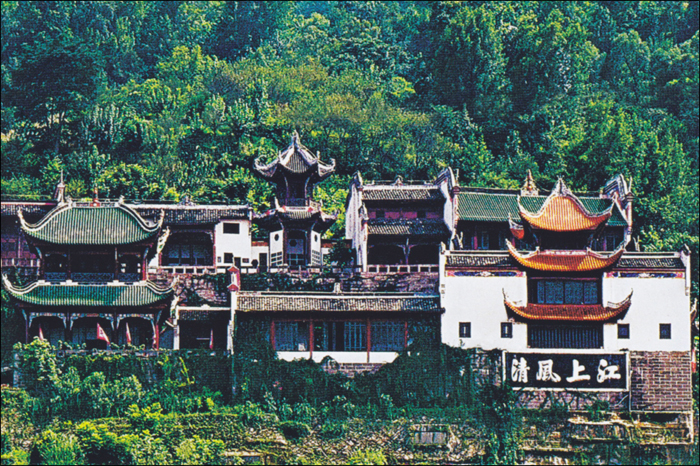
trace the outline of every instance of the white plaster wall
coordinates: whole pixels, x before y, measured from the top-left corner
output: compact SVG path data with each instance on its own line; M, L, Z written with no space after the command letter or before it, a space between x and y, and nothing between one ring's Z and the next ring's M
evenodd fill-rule
M452 240L454 236L455 223L455 205L454 201L456 197L453 197L450 188L450 181L446 178L440 183L439 187L446 200L445 199L443 214L443 218L450 231L451 235L449 240L448 249L452 249Z
M634 351L690 351L690 297L685 294L685 277L679 278L622 278L604 277L603 282L603 303L623 301L633 289L630 309L619 323L627 323L630 327L630 339L617 339L617 324L605 324L604 329L604 342L606 350L628 349ZM659 327L661 323L671 323L671 339L659 339Z
M316 251L321 254L321 264L312 264L315 265L323 265L322 259L323 255L322 248L321 235L317 232L312 230L310 235L311 245L311 251Z
M259 259L261 253L266 254L268 254L267 264L269 267L269 260L270 262L269 253L269 245L265 244L267 245L261 246L252 246L251 249L251 261L254 259Z
M270 232L269 246L269 250L268 265L272 267L272 255L276 253L283 252L284 248L284 234L283 230L276 231ZM284 256L281 263L284 263Z
M214 238L215 242L216 264L219 265L223 264L224 253L232 253L234 257L241 257L243 265L248 265L252 257L252 240L249 220L223 220L216 225ZM223 227L224 223L238 223L240 229L238 234L223 234Z
M366 264L366 245L363 238L362 223L359 217L359 211L361 204L362 193L358 190L356 185L352 183L350 188L345 221L346 222L345 229L346 229L345 238L352 240L352 246L355 250L357 254L356 261L357 266Z
M525 324L513 323L513 338L501 338L501 323L509 321L503 299L503 289L511 301L525 301L527 297L527 284L526 277L445 277L444 270L441 266L441 301L445 312L442 317L442 342L457 347L478 347L486 350L503 349L517 351L527 349L527 332ZM471 322L471 338L459 338L459 322Z

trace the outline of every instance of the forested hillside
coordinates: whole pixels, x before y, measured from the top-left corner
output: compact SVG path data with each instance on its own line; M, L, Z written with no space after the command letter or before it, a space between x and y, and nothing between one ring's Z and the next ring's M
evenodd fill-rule
M2 192L5 197L50 195L63 169L72 197L90 196L96 186L101 196L177 200L187 195L197 202L234 202L263 207L271 202L271 188L251 175L252 159L276 154L297 128L305 144L325 160L336 158L339 175L317 188L326 205L342 209L348 178L359 169L366 179L427 179L447 165L458 171L461 185L517 188L530 168L541 188L547 190L561 176L576 190L597 190L609 177L622 172L633 184L636 201L636 230L643 249L677 249L686 243L698 254L698 2L169 2L2 2Z

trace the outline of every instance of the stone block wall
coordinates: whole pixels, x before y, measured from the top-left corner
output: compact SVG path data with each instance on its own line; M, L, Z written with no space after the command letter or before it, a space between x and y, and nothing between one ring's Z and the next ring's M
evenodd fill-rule
M342 280L342 290L345 292L402 292L425 293L438 293L438 282L439 274L435 272L426 272L404 273L400 274L394 273L365 273L356 274L349 278Z
M677 352L659 352L630 352L631 380L631 410L636 411L648 411L675 412L690 411L692 406L691 351Z

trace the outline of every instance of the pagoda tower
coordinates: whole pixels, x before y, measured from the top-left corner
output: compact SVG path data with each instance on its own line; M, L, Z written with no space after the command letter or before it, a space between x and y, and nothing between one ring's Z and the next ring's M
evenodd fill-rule
M595 327L598 323L615 321L623 316L630 307L631 295L621 302L604 304L602 300L602 273L613 268L624 252L626 243L624 239L612 252L598 252L591 249L599 238L617 206L614 202L599 211L593 211L568 189L563 180L559 179L548 198L540 197L530 175L517 201L521 222L510 220L511 231L514 237L526 244L535 244L535 251L519 252L511 241L506 240L510 255L526 272L528 280L528 303L514 303L504 296L506 308L513 319L533 324L546 323L564 328L573 325L593 325L590 330L595 333L602 332L602 328Z
M335 221L337 217L323 212L321 204L313 199L313 191L316 184L324 180L335 171L335 159L329 164L322 163L318 155L314 156L300 141L299 134L295 130L289 147L278 154L276 159L266 165L258 158L254 164L254 170L257 175L276 185L275 208L254 217L254 222L269 232L270 266L275 267L286 265L295 267L304 266L322 266L321 236Z

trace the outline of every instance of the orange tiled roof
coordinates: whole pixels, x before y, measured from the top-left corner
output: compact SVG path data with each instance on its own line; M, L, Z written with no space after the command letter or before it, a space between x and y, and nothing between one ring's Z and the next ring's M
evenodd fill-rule
M518 206L521 218L535 228L551 231L562 232L571 232L589 230L594 230L606 222L612 215L613 202L605 211L597 213L590 213L581 202L566 186L560 178L552 191L538 212L534 213L527 210L521 203L520 196L518 200Z
M616 251L606 254L600 254L588 249L584 251L576 250L564 250L542 251L538 248L533 252L526 254L519 253L514 247L510 241L506 240L510 254L515 260L525 267L541 271L556 272L582 272L599 270L613 266L624 252L622 244Z
M609 303L605 307L599 304L595 305L546 304L528 304L524 306L515 304L504 297L504 302L507 308L518 316L527 320L548 321L602 322L622 317L629 308L631 304L631 300L632 292L626 299L619 303Z

